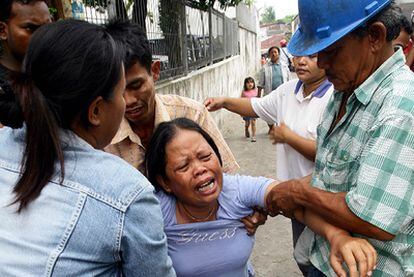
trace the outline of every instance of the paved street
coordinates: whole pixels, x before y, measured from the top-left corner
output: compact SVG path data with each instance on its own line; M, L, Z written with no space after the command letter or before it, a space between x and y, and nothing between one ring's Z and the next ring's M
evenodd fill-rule
M281 216L268 219L265 225L260 227L256 235L256 241L254 251L251 259L256 272L256 277L266 277L270 276L291 277L301 276L300 272L295 263L292 256L291 231L290 220ZM270 143L267 136L267 125L261 120L257 121L258 129L257 142L253 143L248 139L244 138L244 123L240 116L229 113L229 120L226 120L226 126L222 126L227 141L241 167L240 174L256 176L263 176L275 178L276 150L275 146Z

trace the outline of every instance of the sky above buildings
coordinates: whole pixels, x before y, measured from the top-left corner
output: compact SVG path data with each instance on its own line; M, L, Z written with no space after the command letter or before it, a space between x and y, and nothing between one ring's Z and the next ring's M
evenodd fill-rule
M270 7L270 6L274 8L276 14L276 18L279 19L283 18L287 15L297 14L298 12L297 4L297 0L255 0L254 4L259 11L260 14L264 11L265 7Z

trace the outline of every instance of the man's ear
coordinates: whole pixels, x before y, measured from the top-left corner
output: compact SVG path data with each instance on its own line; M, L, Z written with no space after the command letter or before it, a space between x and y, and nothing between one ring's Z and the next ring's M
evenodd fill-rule
M156 81L158 80L160 76L161 64L159 60L156 60L152 62L151 69L152 76L154 81Z
M7 23L0 21L0 40L7 40L8 35L7 24Z
M158 175L157 174L156 179L157 183L168 193L170 194L172 191L168 184L162 176Z
M102 114L103 116L103 111L104 99L100 96L99 96L91 103L88 109L88 120L90 124L97 127L98 126L101 124Z
M386 39L387 34L387 30L385 26L382 22L375 22L368 26L368 37L371 49L373 52L377 52L378 50L382 49L383 46L388 43Z

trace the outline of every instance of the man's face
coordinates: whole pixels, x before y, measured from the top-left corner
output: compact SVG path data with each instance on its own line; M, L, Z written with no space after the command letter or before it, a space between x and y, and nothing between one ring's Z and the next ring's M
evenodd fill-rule
M279 53L277 49L278 48L273 48L269 53L269 57L272 62L274 63L278 62L279 58Z
M295 67L295 71L298 77L304 84L308 85L320 80L325 77L325 71L322 69L318 68L317 61L318 59L316 54L313 55L307 56L302 56L294 57L293 60Z
M22 61L26 52L31 36L36 29L45 24L51 22L51 16L45 2L40 1L36 1L29 4L23 4L16 2L12 3L11 15L8 22L1 22L0 37L6 43L5 48L17 61Z
M155 108L155 92L154 77L157 78L159 71L159 63L152 63L151 73L148 72L146 68L142 66L137 61L133 66L126 70L125 79L126 77L126 89L124 95L126 105L125 118L133 124L138 125L149 123L152 120L154 120Z
M410 40L410 36L403 28L400 32L399 36L392 42L394 49L398 50L398 48L400 48L405 49L408 45Z
M352 92L370 76L374 67L375 60L375 56L370 50L370 46L368 36L361 38L352 34L350 34L341 39L337 42L329 47L318 53L318 67L325 70L327 77L333 84L336 90L344 92Z

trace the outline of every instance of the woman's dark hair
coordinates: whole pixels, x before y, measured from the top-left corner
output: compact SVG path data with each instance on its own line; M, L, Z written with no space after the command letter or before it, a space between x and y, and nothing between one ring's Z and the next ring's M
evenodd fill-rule
M105 27L114 39L116 41L124 46L125 50L124 62L126 70L130 69L134 64L138 62L142 66L151 74L152 56L151 49L146 34L143 29L139 25L132 23L128 21L120 21L118 20L109 22Z
M256 86L254 78L250 77L246 77L248 78L245 78L244 83L243 90L246 91L248 90L247 85L247 83L251 81L251 83L252 81L254 85L253 88L254 90L256 87Z
M18 212L22 211L30 202L37 198L44 187L55 174L55 163L60 162L60 181L64 180L64 159L59 134L59 128L70 129L75 119L79 118L82 125L86 128L90 127L88 119L88 109L91 103L99 96L106 100L112 99L115 87L120 80L122 67L123 48L117 44L103 27L85 22L73 20L63 20L53 23L44 25L37 30L32 37L23 64L23 80L18 81L18 85L14 90L19 96L22 105L23 117L26 127L26 145L22 161L22 174L13 190L16 195L14 203L20 203Z
M217 146L209 134L205 131L195 122L186 118L178 118L171 121L161 123L157 128L150 141L146 154L146 164L148 180L158 189L161 187L156 180L157 175L167 179L165 168L166 168L166 147L176 136L179 130L189 130L194 131L202 135L203 137L212 148L218 158L221 166L222 164L222 160Z
M273 49L277 49L279 55L280 53L280 48L276 46L273 46L269 48L268 51L268 56L270 56L270 54Z

